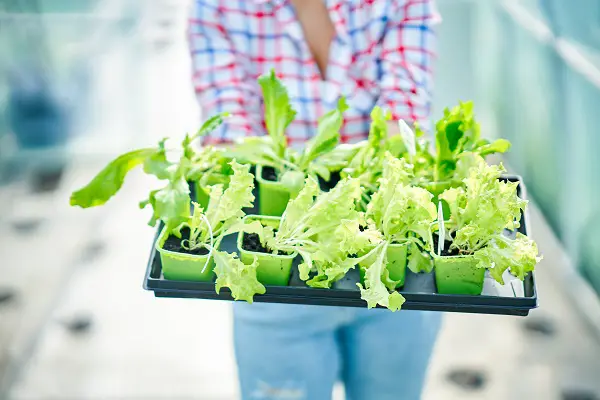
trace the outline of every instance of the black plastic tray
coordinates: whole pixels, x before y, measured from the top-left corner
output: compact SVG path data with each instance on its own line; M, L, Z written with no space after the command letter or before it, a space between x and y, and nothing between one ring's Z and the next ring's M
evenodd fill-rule
M437 294L433 273L415 274L407 270L405 286L399 292L407 299L401 309L408 310L419 310L527 316L530 310L537 307L537 297L534 274L529 274L522 282L506 273L504 286L499 285L490 277L486 275L483 294L479 296L463 295L449 295ZM335 283L332 289L309 288L299 279L298 270L294 266L289 286L266 286L266 294L253 296L256 302L282 303L353 307L366 307L366 302L360 298L360 292L356 284L359 278L357 269L351 270L345 278ZM233 300L228 289L222 288L220 294L216 294L214 282L192 282L167 280L163 278L159 254L154 248L154 242L145 274L144 289L153 291L156 297L213 299L220 300ZM506 176L502 179L519 182L518 193L521 198L526 198L526 190L519 176ZM222 249L229 251L236 251L235 235L222 240ZM519 232L527 235L528 217L526 212L522 217Z

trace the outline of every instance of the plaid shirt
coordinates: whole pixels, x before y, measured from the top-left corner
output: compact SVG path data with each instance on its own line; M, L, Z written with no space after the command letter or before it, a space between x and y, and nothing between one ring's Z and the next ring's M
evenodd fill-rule
M341 132L342 142L352 142L365 138L368 134L371 110L376 104L392 111L394 118L418 122L427 128L430 111L432 83L432 59L434 55L434 35L431 28L438 21L432 0L325 0L336 34L331 44L325 82L321 77L318 67L304 38L303 31L289 0L195 0L194 14L189 26L189 39L192 56L194 86L200 106L205 117L224 110L231 112L234 116L206 140L210 143L229 142L239 136L266 134L261 93L256 79L273 67L288 89L292 104L297 111L297 116L286 132L290 144L306 142L314 133L319 116L335 107L340 96L346 96L350 108L345 114L345 123Z

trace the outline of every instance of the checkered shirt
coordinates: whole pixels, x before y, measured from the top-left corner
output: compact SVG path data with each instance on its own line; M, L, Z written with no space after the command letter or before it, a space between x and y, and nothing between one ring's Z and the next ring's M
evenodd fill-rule
M336 106L339 96L346 96L350 108L345 114L345 122L341 132L342 142L353 142L367 137L370 120L370 112L376 104L390 110L395 118L428 126L431 106L432 78L432 63L435 53L435 37L432 28L439 20L433 0L325 0L336 34L331 44L326 76L323 80L289 0L195 0L188 32L193 68L193 82L198 101L205 117L223 111L230 111L234 117L207 138L208 143L224 143L245 135L261 135L266 133L260 88L257 83L257 77L274 69L287 88L297 116L286 132L290 144L302 144L314 135L318 117Z

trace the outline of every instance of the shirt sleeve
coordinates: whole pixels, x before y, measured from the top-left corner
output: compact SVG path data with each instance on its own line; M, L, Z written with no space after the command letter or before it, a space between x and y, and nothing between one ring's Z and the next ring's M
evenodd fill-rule
M432 27L438 23L439 17L435 9L434 0L396 0L392 6L393 11L389 20L383 42L383 48L381 60L382 76L380 82L380 96L377 104L392 111L394 119L403 119L410 123L417 122L427 130L429 126L429 122L433 84L432 63L435 56L435 37Z
M240 137L260 134L262 123L260 118L261 106L258 86L254 79L250 79L248 71L242 65L248 65L243 56L237 52L229 35L228 28L223 22L223 18L217 7L209 1L199 0L194 0L193 6L192 17L189 22L188 36L192 62L193 83L197 100L204 119L217 113L226 111L232 114L222 126L207 136L204 141L207 144L229 143Z

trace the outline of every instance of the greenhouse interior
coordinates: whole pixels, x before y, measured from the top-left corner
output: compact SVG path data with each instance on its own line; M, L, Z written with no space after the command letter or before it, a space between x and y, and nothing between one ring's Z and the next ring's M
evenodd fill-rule
M206 33L212 25L195 21L194 5L227 18L225 14L256 7L292 8L295 0L0 0L0 400L82 399L600 399L600 0L307 0L354 16L369 17L366 10L397 6L415 10L426 3L440 18L435 27L435 51L429 120L446 122L460 106L472 105L484 146L510 141L510 149L478 150L491 166L503 162L508 184L496 174L488 185L513 190L529 202L518 205L515 243L538 247L526 268L512 258L509 270L495 274L495 262L480 269L483 288L473 295L443 293L436 259L442 255L444 232L457 244L461 232L451 203L450 211L441 208L458 191L474 202L468 180L484 180L470 169L465 185L438 193L407 183L406 192L427 195L428 234L408 239L433 270L411 268L414 255L404 253L406 284L390 288L391 272L369 274L369 255L385 248L372 220L394 167L416 169L423 139L439 146L439 124L421 130L418 124L399 124L406 158L393 158L391 145L379 160L383 177L366 199L356 192L356 208L348 211L342 222L355 217L355 240L375 229L364 252L345 251L346 276L333 276L318 257L334 257L330 247L313 253L277 239L304 195L314 208L354 184L364 189L345 163L340 182L326 191L312 177L330 176L322 170L327 154L308 162L282 204L282 210L262 213L268 193L259 186L269 162L252 161L260 157L251 140L220 167L233 170L229 186L208 189L207 205L184 205L190 238L181 241L181 248L192 247L194 228L208 227L203 234L208 261L199 267L215 269L216 282L180 282L179 278L169 278L159 233L181 227L160 215L160 173L179 173L185 164L174 162L158 173L148 169L119 170L97 175L110 161L135 149L185 143L213 116L204 112L194 82L194 28ZM349 375L352 365L343 349L336 357L341 377L331 377L331 397L321 396L307 375L277 361L276 355L262 355L244 318L254 317L275 338L280 327L269 326L265 315L273 303L304 303L281 305L281 320L302 318L340 319L345 332L350 320L369 313L419 323L429 317L441 326L417 360L388 352L374 353L359 367L397 382L394 396L360 388L360 379ZM246 235L261 237L258 244L274 254L299 254L283 284L267 282L255 257L227 253L235 238L220 247L219 231L211 221L211 206L235 181L256 172L251 200L231 224L244 222L237 247ZM245 230L243 213L281 216L281 226L263 223L258 234ZM329 129L327 117L342 118L348 105L332 102L331 112L319 118L319 131ZM265 107L270 108L267 85L280 89L276 73L260 77ZM365 339L373 343L411 335L391 328ZM422 386L413 392L403 386L423 361ZM287 149L282 163L301 165L308 152ZM237 274L253 274L251 295L236 286ZM326 350L307 350L303 357L312 359L316 371L328 369L316 363ZM329 240L303 237L304 242L333 243L340 220L332 222ZM274 125L267 112L260 128L275 140ZM246 33L248 42L263 36L261 20L256 18L259 34ZM281 380L270 382L245 360ZM305 118L303 104L293 102L297 119ZM259 211L246 212L258 193ZM492 169L477 155L480 171ZM456 176L467 158L455 163ZM208 51L219 64L220 51ZM92 195L86 189L99 177ZM237 80L241 88L256 84Z

